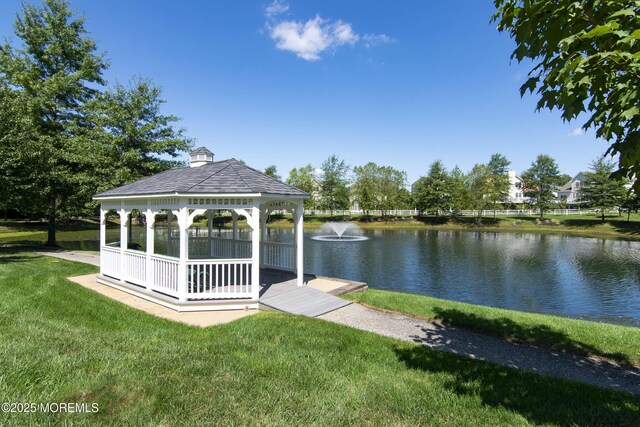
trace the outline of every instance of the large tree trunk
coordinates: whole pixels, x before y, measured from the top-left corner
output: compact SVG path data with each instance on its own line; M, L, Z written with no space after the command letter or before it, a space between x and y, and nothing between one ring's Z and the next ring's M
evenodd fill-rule
M601 210L601 219L604 224L605 221L605 212L604 208L602 209Z
M51 196L48 209L48 233L47 246L55 246L56 244L56 200L55 196Z

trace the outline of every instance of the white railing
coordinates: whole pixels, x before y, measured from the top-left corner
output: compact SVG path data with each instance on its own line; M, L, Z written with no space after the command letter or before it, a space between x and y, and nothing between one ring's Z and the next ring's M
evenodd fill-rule
M178 272L179 260L170 258L159 255L151 255L151 265L152 273L151 277L153 289L172 296L178 296Z
M189 248L189 258L200 258L204 257L207 258L210 256L209 237L190 237L188 242Z
M265 267L289 271L295 271L295 251L296 249L294 244L286 243L264 242L262 243L263 253L263 264Z
M217 258L221 259L242 258L252 258L252 242L249 240L236 240L216 237L209 239L209 237L203 236L194 237L190 235L188 244L189 246L189 258L193 259L204 258ZM179 257L179 238L173 237L169 239L169 247L168 252L169 256Z
M108 276L112 276L119 279L120 273L120 249L115 247L101 246L101 252L100 256L101 260L101 273Z
M146 286L146 253L127 250L124 253L124 270L122 273L122 278L126 281L143 286Z
M216 299L239 298L249 298L253 297L252 270L252 264L251 260L244 261L231 259L225 260L217 260L187 261L187 298L192 300L196 299Z

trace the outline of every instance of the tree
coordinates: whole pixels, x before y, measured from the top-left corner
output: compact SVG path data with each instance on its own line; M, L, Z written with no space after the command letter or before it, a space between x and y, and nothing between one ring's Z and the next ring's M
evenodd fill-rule
M379 179L379 166L372 162L370 162L363 166L357 166L353 168L354 180L352 188L352 193L360 208L368 215L370 210L374 210L377 206L377 202Z
M491 173L487 165L483 164L476 164L468 174L467 173L465 184L468 198L467 200L469 205L473 210L477 210L476 224L480 225L482 217L482 212L490 203L489 196L492 190L491 177Z
M587 179L583 184L580 193L580 199L590 206L601 210L601 221L605 222L605 208L621 207L625 199L626 193L625 182L620 179L611 178L611 174L615 167L613 162L606 161L604 158L600 158L591 163L591 170L586 173Z
M436 160L430 166L427 176L421 178L414 186L414 199L416 203L416 208L421 212L430 209L435 211L435 216L438 217L438 211L450 208L450 202L451 196L449 186L449 181L446 170L440 160Z
M640 173L640 30L640 6L638 1L626 0L494 0L497 10L493 18L499 30L508 32L517 45L512 55L517 61L532 60L533 64L528 80L520 87L523 96L527 91L541 95L536 108L560 109L563 120L570 121L585 113L588 118L583 125L583 129L594 128L597 137L604 139L611 144L606 154L619 156L617 175L632 178L636 189L640 188L640 180L634 180Z
M117 83L113 89L100 94L85 106L91 126L87 132L87 136L100 143L101 155L93 156L93 168L100 177L98 188L91 191L102 191L140 179L180 165L182 163L161 157L175 157L181 152L187 151L192 146L192 140L184 135L184 129L175 127L179 119L172 115L163 115L160 110L164 102L161 89L148 79L136 77L126 86Z
M362 210L367 214L372 209L380 210L385 217L387 210L396 209L402 204L403 195L402 190L406 184L406 173L395 169L389 166L379 166L372 162L370 162L361 167L354 167L354 182L352 188L352 194Z
M506 157L499 153L497 153L492 155L488 164L487 165L490 175L490 191L488 196L489 200L494 206L494 219L496 215L496 205L500 203L505 203L509 196L510 184L508 174L508 168L511 162Z
M381 211L383 218L388 210L397 209L401 206L403 194L402 191L405 187L407 182L407 177L406 172L398 170L390 166L383 166L379 168L378 175L377 195L376 199L378 203L377 208Z
M277 167L276 165L270 165L265 168L265 169L264 173L269 176L279 181L283 180L282 179L280 175L278 174Z
M336 155L332 155L323 162L321 167L323 175L320 187L321 198L320 202L323 208L331 211L332 214L334 210L349 208L349 194L347 186L348 182L347 177L350 167L344 161L339 159Z
M450 209L455 212L465 209L468 205L468 197L466 185L465 186L466 177L463 171L457 166L449 174L450 204Z
M316 198L314 189L317 184L314 167L310 164L299 168L294 168L289 172L289 176L286 181L287 184L296 187L312 196L304 202L305 208L310 209L315 208L316 204Z
M48 244L56 245L55 233L58 216L71 214L77 206L72 205L78 200L77 193L92 178L86 166L94 147L92 142L79 134L84 115L82 105L96 96L96 87L105 84L101 74L107 65L102 54L96 54L96 43L86 35L83 18L74 17L66 1L60 0L45 0L42 8L24 4L22 14L15 22L15 32L22 42L22 46L15 48L7 42L0 48L0 74L7 87L16 92L27 105L24 120L29 122L31 132L28 139L23 134L17 166L25 183L20 189L22 205L43 210L48 219Z
M164 158L175 157L190 147L190 140L183 135L184 130L175 128L176 116L161 114L161 89L148 80L139 78L133 80L129 87L116 84L113 90L101 91L104 84L102 73L107 67L103 54L97 54L95 42L86 35L83 18L75 17L66 0L45 0L42 7L25 5L15 24L15 32L22 42L17 48L6 43L0 47L0 139L0 178L7 189L0 190L12 194L12 201L24 214L41 217L46 215L48 222L48 245L55 245L57 220L94 211L95 205L90 199L94 193L162 171L181 163Z
M556 197L554 193L559 182L559 170L557 164L554 159L547 155L539 155L529 168L522 174L523 182L523 192L525 196L530 198L530 204L539 210L540 218L544 219L544 211L548 209L555 201Z
M630 220L630 215L632 211L637 213L640 208L640 198L636 192L632 189L629 189L626 194L621 207L627 211L627 222L631 221Z

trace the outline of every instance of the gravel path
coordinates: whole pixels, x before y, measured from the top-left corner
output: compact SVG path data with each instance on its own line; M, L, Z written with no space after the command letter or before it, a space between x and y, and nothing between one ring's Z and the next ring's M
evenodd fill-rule
M325 320L363 330L398 339L419 343L427 347L470 357L545 375L593 385L614 390L640 394L640 369L632 367L532 346L510 342L502 339L425 321L398 314L381 312L355 303L318 317Z

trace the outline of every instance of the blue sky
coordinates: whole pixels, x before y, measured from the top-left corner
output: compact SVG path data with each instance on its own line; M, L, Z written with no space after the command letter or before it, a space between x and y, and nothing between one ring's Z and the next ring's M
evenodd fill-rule
M528 70L526 64L511 63L510 54L514 46L507 34L499 34L490 20L493 10L492 1L464 0L453 2L415 0L398 1L250 1L72 0L72 6L86 16L85 26L111 61L106 79L126 83L134 74L148 77L162 87L166 113L178 115L189 136L215 153L218 160L235 157L260 170L274 163L285 178L291 168L311 163L316 166L333 153L354 167L370 161L407 171L410 183L426 172L429 164L440 158L449 169L458 164L466 172L477 162L487 162L492 153L501 152L512 162L512 168L522 173L540 153L554 156L563 172L571 175L588 168L589 163L604 152L608 145L596 139L591 131L584 134L576 130L583 122L563 123L558 112L535 112L535 97L520 97L518 89ZM22 4L20 0L3 0L0 4L0 38L13 35L13 21Z

